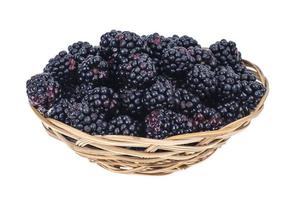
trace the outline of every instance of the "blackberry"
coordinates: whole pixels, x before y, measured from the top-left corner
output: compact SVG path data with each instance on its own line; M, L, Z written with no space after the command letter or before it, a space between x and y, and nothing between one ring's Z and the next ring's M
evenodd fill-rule
M153 110L157 108L170 108L174 107L175 103L175 88L171 81L162 76L158 76L156 82L146 89L143 98L143 102L147 110Z
M119 100L118 94L114 92L114 90L108 87L102 86L100 87L96 87L88 91L84 98L84 101L88 102L89 106L92 108L99 110L103 112L114 113L118 108L118 98Z
M29 101L31 105L32 106L42 113L45 114L49 108L53 105L55 101L61 97L61 89L59 83L55 81L53 77L46 73L41 73L43 74L38 74L32 77L26 83L27 93Z
M242 87L240 94L235 97L235 98L228 101L225 101L219 104L217 107L219 111L224 118L227 123L230 123L236 120L246 116L250 114L252 110L254 110L265 93L265 88L261 83L257 82L249 82L245 81L241 83Z
M227 122L225 123L230 123L234 121L247 115L248 115L249 111L249 110L244 109L240 104L240 103L234 100L231 100L231 101L224 103L220 103L217 107L217 108L221 115L221 116L225 118L223 119Z
M78 86L76 83L72 82L68 83L67 83L62 86L61 89L62 93L61 91L62 96L61 94L62 98L63 98L67 99L76 97L77 98L75 94Z
M87 104L83 102L81 103L74 103L72 104L68 107L67 116L71 126L92 135L102 135L106 133L107 131L107 123L105 119L105 115L98 112L92 108Z
M131 87L135 87L142 88L146 87L152 83L156 76L157 75L154 63L150 57L146 54L142 53L136 53L131 55L130 55L126 62L120 65L119 64L116 70L115 68L116 74L116 78L121 82Z
M133 120L130 116L126 115L120 115L108 122L108 134L111 135L118 135L135 136L139 136L141 133L141 126L139 122L135 120Z
M121 106L123 110L127 113L139 116L143 114L145 109L144 110L143 98L144 92L145 91L136 89L132 88L134 89L122 89L119 94Z
M224 121L222 117L218 111L216 109L212 108L209 107L202 104L198 104L195 108L191 113L193 121L194 131L207 131L216 130L220 128L220 127L224 125Z
M242 83L241 81L242 89L240 94L237 98L241 103L243 107L247 108L249 110L253 110L258 104L261 99L264 95L266 91L265 87L260 83L255 81L253 82L254 81L247 82L249 81L243 81Z
M192 69L195 63L195 60L187 49L183 47L172 47L174 48L165 49L163 53L163 56L161 61L161 65L163 72L169 76L176 77L183 77L187 72L188 71Z
M201 64L196 64L191 71L188 72L187 79L187 85L189 90L197 95L202 99L206 99L213 96L216 92L217 80L216 80L214 72L212 72L209 66Z
M197 105L198 105L201 103L199 97L196 96L190 92L186 89L182 88L178 88L175 93L176 99L176 109L178 110L182 113L187 115L191 113L192 113L193 110L196 109Z
M71 99L77 102L81 102L89 90L90 90L96 87L94 84L90 83L73 83L69 84L63 86L65 87L62 87L62 98L69 99Z
M63 84L74 80L77 71L78 65L73 55L69 54L65 51L61 51L59 54L54 57L55 58L50 59L48 63L44 69L44 73L49 73L56 80L60 83Z
M64 123L70 125L70 121L68 118L68 110L72 103L75 103L75 101L74 99L70 99L62 98L53 105L48 111L46 115L47 117L55 119Z
M78 75L79 79L81 82L90 83L103 83L109 80L109 66L107 62L99 56L90 56L84 61L79 66Z
M170 110L162 109L158 109L160 110L155 110L148 114L145 119L146 131L146 137L148 138L159 139L163 139L170 136L186 133L189 133L193 131L193 126L192 122L189 118L182 114L174 112Z
M170 42L170 46L176 45L175 46L187 48L192 47L200 47L200 46L197 41L193 38L186 35L180 37L176 35L175 35L171 38L169 38L173 41L172 44Z
M147 41L147 46L150 50L149 49L152 59L154 59L156 64L158 64L159 60L162 58L163 52L164 50L168 48L168 46L176 46L174 45L170 45L172 44L172 40L163 36L162 36L157 33L153 33L153 34L146 36L145 37L146 43Z
M194 59L196 64L203 64L211 66L211 68L215 68L217 65L217 61L213 53L208 49L197 47L189 47L188 50Z
M218 62L218 64L223 65L228 65L233 66L239 63L241 63L242 59L241 58L241 53L237 50L236 43L222 39L222 40L215 43L210 46L210 50L212 51Z
M230 67L229 67L220 66L215 69L215 76L217 80L217 94L219 98L232 98L237 95L240 94L241 90L240 76L234 72L232 68Z
M240 80L243 81L256 81L256 77L254 73L250 70L243 64L236 64L236 65L231 68L235 71L233 72L237 73L240 77Z
M100 46L101 48L100 49L104 55L106 55L110 60L110 58L119 59L122 57L126 57L131 54L138 52L146 51L146 42L138 35L132 32L126 31L119 31L113 30L109 32L108 32L101 36Z
M90 83L82 83L78 85L75 88L74 93L74 97L77 99L81 99L85 97L88 93L91 90L95 88L94 84Z
M79 41L79 42L74 43L68 47L68 49L69 53L75 57L76 61L80 63L84 61L87 57L91 55L96 56L98 54L98 50L97 48L92 46L90 43L86 42Z

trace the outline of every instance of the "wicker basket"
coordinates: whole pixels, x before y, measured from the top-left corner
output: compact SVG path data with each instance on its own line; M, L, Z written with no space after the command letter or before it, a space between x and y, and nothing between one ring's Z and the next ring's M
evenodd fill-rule
M171 173L180 169L184 169L207 158L211 155L229 139L233 135L250 124L250 121L261 112L269 89L267 80L259 68L255 65L247 61L244 61L247 67L255 73L259 81L264 84L267 89L266 93L256 108L251 114L232 123L218 130L212 131L193 133L174 136L163 140L159 140L135 137L111 135L101 136L92 136L53 119L43 117L40 113L33 108L34 111L41 120L49 135L65 143L79 155L87 158L91 161L96 163L104 168L114 172L133 174L162 175Z

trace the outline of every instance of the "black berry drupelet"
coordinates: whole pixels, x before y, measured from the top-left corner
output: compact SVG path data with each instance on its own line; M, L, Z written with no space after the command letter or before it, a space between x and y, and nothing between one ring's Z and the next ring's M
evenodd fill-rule
M110 113L110 114L115 113L115 112L118 108L118 102L119 98L117 93L111 88L103 86L99 87L97 87L92 89L88 91L87 92L84 98L84 101L88 102L88 105L93 108L100 111Z
M195 95L186 89L184 88L177 88L175 92L175 97L176 110L186 115L187 115L193 112L201 102L198 96Z
M213 53L208 49L197 47L192 47L188 48L188 50L191 55L195 60L196 65L197 64L200 64L209 65L212 69L216 67L217 65L217 61Z
M42 73L34 76L26 82L26 86L28 98L31 105L42 113L45 114L49 108L53 105L56 100L60 99L61 95L61 89L59 83L55 81L53 77L46 73Z
M163 51L164 50L168 47L171 42L171 40L163 36L158 34L159 33L153 33L153 34L146 36L145 39L147 43L147 47L149 48L151 53L151 57L154 58L161 59Z
M102 135L106 133L107 131L107 123L105 119L105 115L101 113L100 113L91 107L86 103L84 102L80 102L82 103L74 103L69 105L67 112L67 117L69 121L71 126L92 135Z
M150 111L151 110L158 108L171 108L175 106L175 88L171 81L170 81L166 78L162 76L158 76L156 82L146 89L143 98L143 102L146 109Z
M100 50L104 56L105 54L108 59L115 59L114 62L119 62L120 57L129 57L127 56L133 53L140 52L147 50L146 49L146 42L138 35L132 32L126 31L119 31L113 30L109 32L108 32L101 36L100 46Z
M145 112L143 101L144 90L141 90L133 88L131 89L121 89L119 95L120 100L121 108L125 113L128 113L133 115L140 116L144 114Z
M240 102L234 101L236 100L232 100L225 103L220 103L217 107L218 110L221 115L226 123L230 123L234 121L247 115L249 111L244 109L241 105Z
M193 127L192 120L191 120L183 114L177 113L173 111L165 109L158 109L160 110L155 110L146 116L145 121L146 137L148 138L159 139L163 139L170 136L186 133L189 133L193 131Z
M170 44L168 45L171 46L175 46L187 48L192 47L200 47L200 46L197 41L193 38L189 36L185 35L180 37L176 35L175 35L169 39L172 40Z
M68 112L71 105L76 102L76 100L72 98L66 99L68 98L63 98L58 101L54 103L54 104L48 111L46 115L47 117L52 118L67 124L70 125L71 125L70 121L68 117Z
M72 97L73 97L79 101L81 101L88 93L88 92L96 87L93 83L83 83L76 85L74 89L74 92Z
M99 51L97 47L93 47L90 43L86 42L79 41L79 42L74 43L68 47L68 49L69 53L75 57L75 59L78 63L82 63L88 56L95 56L99 54Z
M243 64L236 64L236 65L232 67L232 68L236 74L238 74L240 76L240 80L243 81L256 81L256 77L254 73L250 70Z
M188 72L187 79L187 85L189 90L197 95L202 99L210 98L211 97L215 94L217 85L217 81L215 77L215 73L211 70L209 66L201 64L197 64Z
M193 120L194 131L207 131L216 130L218 129L225 124L225 123L222 117L218 111L214 108L209 107L203 104L200 104L195 107L195 108L191 113L190 117L191 116Z
M244 81L241 84L241 89L240 94L239 94L232 99L230 100L219 103L217 107L222 116L223 116L226 123L230 123L236 120L246 116L250 114L252 110L254 110L263 96L264 96L266 90L264 86L260 83L255 81L256 82L252 82Z
M157 74L155 66L155 64L152 60L147 54L143 53L135 53L128 56L130 57L123 62L126 62L119 65L115 68L115 78L122 84L124 84L130 87L145 88L151 84L154 80Z
M183 77L188 71L192 69L195 63L195 60L187 49L183 47L172 47L174 48L169 48L164 50L163 55L161 62L161 67L163 72L169 76L175 77L180 78L178 77Z
M74 80L77 71L78 65L73 55L69 54L65 51L61 51L60 53L53 58L49 60L49 61L44 70L45 73L49 73L56 80L60 83L63 84Z
M218 62L218 64L222 65L226 65L233 66L239 63L241 63L242 59L241 58L241 54L238 50L236 46L236 43L222 39L222 40L215 43L210 46L210 50L212 51Z
M266 91L265 87L260 83L256 81L243 81L242 83L241 81L242 89L240 95L235 99L238 101L240 101L243 107L246 108L251 111L252 110L256 107L261 99L264 95Z
M108 63L101 57L99 56L90 56L82 62L79 66L78 73L78 75L80 82L89 83L93 83L97 84L100 83L104 83L109 80L109 76L110 72Z
M141 124L137 121L132 119L130 116L126 115L120 115L108 122L108 132L107 134L112 135L116 135L135 136L139 136L141 133Z
M239 94L240 94L242 86L241 87L240 76L237 74L236 74L232 68L228 66L220 66L215 69L215 76L218 84L217 85L217 97L220 98L225 98L230 99Z

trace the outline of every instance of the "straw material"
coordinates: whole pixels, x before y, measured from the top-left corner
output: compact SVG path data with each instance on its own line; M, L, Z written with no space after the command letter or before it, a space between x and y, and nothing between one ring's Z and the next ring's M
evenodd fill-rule
M218 130L212 131L192 133L179 135L160 140L128 136L111 135L101 136L92 136L56 120L43 117L37 110L33 109L42 122L49 135L65 143L79 155L87 158L92 162L94 162L104 168L114 172L130 174L162 175L171 173L180 169L184 169L194 164L202 161L209 157L233 135L250 124L250 121L258 115L262 111L269 89L268 82L260 69L255 65L248 61L244 61L247 67L254 72L260 82L264 84L267 90L265 94L256 108L251 114L232 123Z

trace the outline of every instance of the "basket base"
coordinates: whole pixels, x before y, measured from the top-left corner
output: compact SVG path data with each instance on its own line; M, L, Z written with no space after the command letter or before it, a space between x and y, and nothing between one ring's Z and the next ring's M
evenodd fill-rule
M65 143L73 149L77 154L81 156L89 159L89 161L95 163L103 168L112 172L124 174L156 175L155 176L167 175L180 170L185 169L195 164L203 161L210 157L217 149L217 148L206 149L203 151L196 153L188 153L184 156L188 156L188 159L184 159L178 160L168 159L164 161L161 159L148 159L142 158L140 162L137 158L133 158L129 157L127 162L124 160L119 160L108 157L102 157L98 155L95 155L84 153L78 150L78 147L72 147L74 144L74 140L71 138L65 138ZM58 137L58 135L50 129L43 125L49 135L55 139L62 140L62 136ZM221 142L224 144L227 139L225 139Z
M124 166L115 165L111 166L108 166L107 162L95 161L91 161L93 162L97 162L97 164L103 168L116 173L127 174L134 174L145 175L160 176L167 175L180 170L186 169L191 166L195 164L203 161L210 157L216 150L216 148L209 153L208 152L206 156L202 155L198 156L195 158L191 160L187 160L185 164L181 162L179 163L171 163L167 166L163 165L163 166L159 165L151 166L145 166L134 168L128 168Z

